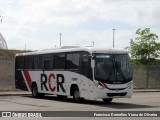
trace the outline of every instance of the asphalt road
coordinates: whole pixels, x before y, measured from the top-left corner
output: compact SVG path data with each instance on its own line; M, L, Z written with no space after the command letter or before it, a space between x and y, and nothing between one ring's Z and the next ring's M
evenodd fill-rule
M134 93L133 97L131 98L115 98L111 104L104 104L101 100L95 101L84 101L84 103L74 103L73 99L69 98L65 100L58 100L57 97L53 96L45 96L45 98L41 99L37 99L33 98L29 95L17 96L0 96L0 111L160 111L160 92L144 92L140 93ZM75 119L73 118L62 118L65 119ZM153 119L148 117L144 119ZM116 118L111 118L110 116L110 119L114 119ZM133 117L132 117L128 119L133 119ZM160 118L154 118L158 120ZM58 119L63 119L61 118L55 118ZM100 119L105 119L103 118L97 118ZM92 118L88 118L86 119L90 119ZM50 118L45 118L48 119ZM84 119L86 118L81 118ZM142 119L144 118L139 118Z

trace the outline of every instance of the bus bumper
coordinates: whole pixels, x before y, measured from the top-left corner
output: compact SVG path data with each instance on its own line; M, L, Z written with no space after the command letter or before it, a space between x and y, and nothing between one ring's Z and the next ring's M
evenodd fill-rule
M116 88L112 89L102 88L104 87L100 88L96 87L95 92L95 99L99 99L112 98L131 98L133 93L133 87L132 82L131 84L124 89L125 88L122 89L117 87L117 90Z

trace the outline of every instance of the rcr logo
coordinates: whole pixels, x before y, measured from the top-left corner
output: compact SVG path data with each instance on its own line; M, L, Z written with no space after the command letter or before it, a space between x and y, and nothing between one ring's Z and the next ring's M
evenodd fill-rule
M60 90L61 87L61 90L65 93L66 92L63 86L63 84L65 80L63 75L61 74L57 74L56 76L52 73L48 76L45 74L41 74L41 88L42 92L45 88L46 91L50 91L49 90L52 92L56 92L55 91L57 87L57 92L61 91ZM52 87L51 85L51 81L52 79L56 79L57 86ZM48 88L47 86L48 83Z

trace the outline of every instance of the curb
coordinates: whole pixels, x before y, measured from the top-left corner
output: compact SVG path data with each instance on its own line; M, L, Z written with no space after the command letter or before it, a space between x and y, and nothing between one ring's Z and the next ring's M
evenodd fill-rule
M133 89L133 93L148 92L160 92L160 89Z
M152 91L147 90L149 91L147 91L143 90L145 91L141 90L143 91L133 91L133 93L141 93L145 92L143 93L152 92L160 92L160 90Z

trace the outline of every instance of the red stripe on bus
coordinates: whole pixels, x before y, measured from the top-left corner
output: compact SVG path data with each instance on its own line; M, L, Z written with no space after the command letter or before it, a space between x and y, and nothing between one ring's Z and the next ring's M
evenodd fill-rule
M32 81L32 80L30 76L28 71L24 71L24 74L27 81L28 85L31 91Z
M107 84L106 84L102 82L100 82L103 87L108 88Z
M103 86L107 88L108 88L106 84L102 82Z

